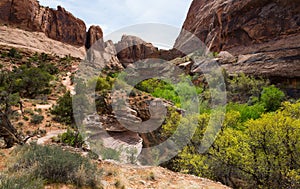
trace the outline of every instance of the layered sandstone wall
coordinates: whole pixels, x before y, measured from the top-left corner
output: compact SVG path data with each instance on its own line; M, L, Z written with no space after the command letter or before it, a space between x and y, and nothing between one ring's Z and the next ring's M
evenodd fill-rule
M184 31L190 32L200 38L208 47L211 46L211 51L231 50L231 53L235 54L252 52L251 48L248 50L243 47L251 46L254 44L260 44L260 46L256 46L256 50L266 47L265 43L282 39L289 37L289 36L300 35L300 0L245 0L241 1L227 0L193 0L186 19L182 28L182 32L177 39L174 47L178 47L188 41L187 35ZM194 44L191 43L191 49Z
M0 4L0 23L5 24L17 27L25 30L37 32L41 32L45 33L48 37L59 41L73 45L80 46L84 46L86 39L86 27L85 23L81 20L75 17L70 13L63 8L58 6L56 10L46 7L40 6L38 1L34 0L2 0Z

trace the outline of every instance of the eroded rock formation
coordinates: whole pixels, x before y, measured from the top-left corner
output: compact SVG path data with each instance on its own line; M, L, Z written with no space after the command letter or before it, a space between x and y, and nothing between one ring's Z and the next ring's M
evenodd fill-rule
M116 49L118 53L117 55L121 63L126 67L130 64L142 59L149 58L151 57L151 55L158 52L158 48L154 47L151 43L148 43L139 38L135 36L125 35L123 35L121 41L119 41L116 45Z
M86 46L86 48L90 48L92 44L103 37L102 29L98 26L91 26L87 33L86 30L86 25L82 20L77 18L60 6L57 7L57 10L47 7L40 6L38 0L2 0L0 3L0 23L3 24L15 27L33 32L40 32L45 33L47 37L59 41L76 46Z
M85 45L87 49L88 49L99 40L102 42L103 42L103 33L102 29L98 26L96 26L92 25L89 29L87 33L86 41L86 45ZM99 46L100 44L102 48L104 48L104 43L101 44L99 42Z
M56 40L64 42L69 44L81 46L85 44L86 36L86 28L85 23L81 20L75 17L70 13L63 8L58 6L56 10L46 7L40 6L38 1L34 0L3 0L0 5L0 19L2 23L18 27L25 30L41 32L45 33L48 37Z

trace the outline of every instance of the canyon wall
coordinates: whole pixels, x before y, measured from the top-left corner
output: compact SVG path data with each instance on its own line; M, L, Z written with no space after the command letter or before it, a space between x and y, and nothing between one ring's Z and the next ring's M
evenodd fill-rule
M235 54L252 52L267 47L266 43L288 38L296 35L299 43L300 27L300 0L245 0L241 1L225 0L193 0L187 16L182 28L182 32L177 39L174 48L178 47L189 41L186 31L190 32L195 35L209 47L214 51L228 50ZM257 45L255 49L247 49L248 46L251 46L255 44ZM191 43L191 49L194 44Z

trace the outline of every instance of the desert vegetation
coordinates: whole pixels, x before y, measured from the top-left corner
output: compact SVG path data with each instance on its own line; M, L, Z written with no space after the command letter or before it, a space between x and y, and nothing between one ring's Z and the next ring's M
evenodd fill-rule
M173 134L179 124L183 125L187 133L194 122L193 120L199 123L190 143L174 158L170 161L164 164L165 167L177 171L196 175L213 179L235 188L295 188L299 187L299 168L298 156L300 144L297 140L300 134L299 113L300 103L291 99L286 101L284 93L273 85L268 85L268 82L243 75L227 79L228 84L227 88L229 102L226 108L225 120L222 124L221 129L209 150L204 153L198 150L203 142L203 135L209 125L211 110L209 103L205 103L208 99L201 101L208 105L206 111L186 117L181 116L178 112L173 112L167 119L163 127L163 134L169 137ZM163 92L160 97L164 98ZM180 136L176 137L180 141ZM238 98L235 96L239 94Z
M177 172L205 177L236 188L295 188L300 187L300 163L298 159L300 146L298 139L300 138L300 105L299 101L287 97L285 93L265 79L241 74L230 76L224 71L227 96L226 113L211 105L212 96L211 91L205 80L199 83L199 75L184 76L194 84L195 93L198 98L199 113L186 116L182 115L178 109L184 109L189 103L183 105L179 94L180 90L188 91L190 86L185 83L179 83L175 85L170 82L154 78L142 81L135 86L129 95L132 100L146 101L150 97L162 99L169 103L168 112L161 128L155 132L155 137L166 139L173 135L179 124L184 127L182 135L190 135L191 124L197 123L191 141L173 158L161 166ZM17 147L13 152L14 156L5 172L1 173L0 188L42 188L46 185L61 183L78 187L101 188L101 182L97 176L102 174L94 162L100 157L96 153L89 151L87 157L63 149L67 146L73 148L82 149L85 144L83 136L78 132L73 113L73 96L60 85L61 76L65 74L65 69L71 65L72 57L68 56L54 60L52 56L42 53L35 53L28 58L16 49L12 49L3 53L1 57L8 60L14 65L12 70L7 70L5 66L1 67L0 84L1 113L7 117L10 122L18 128L24 128L27 123L36 128L36 131L28 131L22 135L45 135L47 126L51 128L52 121L61 125L68 131L56 137L54 145L40 146L34 143ZM108 100L113 88L118 89L123 87L127 84L119 80L123 74L107 70L105 74L93 78L86 82L78 82L75 91L96 90L96 107L99 115L112 115L112 108ZM204 142L203 137L207 128L213 111L225 118L221 124L221 128L212 145L207 151L200 153L199 148ZM118 150L103 147L100 154L102 159L112 159L119 162L121 156ZM56 103L46 111L36 107L36 104L48 104L47 100L40 100L50 95L56 97ZM125 187L123 182L118 179L113 182L116 188ZM79 94L80 102L86 102L88 97ZM136 157L131 157L130 163L138 163ZM25 102L31 104L33 108L23 107ZM155 176L151 172L149 179L155 181ZM176 136L176 142L181 143L181 136ZM14 141L9 141L8 147L13 145ZM40 129L41 124L46 124L44 128Z
M79 154L66 151L56 146L41 146L34 144L18 147L14 152L15 158L10 162L10 166L5 174L1 174L0 188L6 189L23 188L29 189L34 188L44 188L44 184L57 183L73 184L78 187L87 186L91 188L102 188L99 184L98 177L97 166L88 159L83 157Z

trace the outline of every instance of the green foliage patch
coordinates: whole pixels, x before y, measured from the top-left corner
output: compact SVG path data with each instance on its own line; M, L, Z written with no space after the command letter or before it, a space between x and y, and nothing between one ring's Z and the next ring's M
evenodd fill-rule
M44 116L40 115L34 114L31 118L30 122L34 124L38 124L42 123L43 119L44 121Z
M186 118L181 118L173 113L166 123L163 127L165 134L171 135L179 121L189 128L192 119L198 119L198 125L190 144L183 149L176 157L167 164L167 167L177 171L196 175L213 179L235 188L299 188L300 184L299 180L300 176L300 163L299 159L300 151L300 102L292 103L288 102L284 102L276 112L265 113L263 105L259 103L252 106L247 106L247 104L230 104L221 131L211 147L207 152L200 154L197 150L203 142L203 134L207 128L210 115L205 113Z
M198 95L203 92L202 88L189 85L189 83L183 81L176 84L172 84L168 82L158 79L152 78L154 79L149 79L141 82L136 85L135 88L142 91L149 93L153 96L159 98L160 98L171 101L172 102L178 107L186 106L191 105L188 103L193 103L188 101L192 99L193 95ZM184 94L185 101L183 105L181 101L184 100L181 98L182 94Z
M29 175L24 173L20 174L20 172L18 175L14 174L10 175L0 176L0 189L39 189L43 189L44 187L44 182L42 179L38 178L33 178L32 175Z
M277 88L273 85L272 85L268 87L264 87L262 92L261 94L261 98L260 98L262 103L268 112L269 111L276 111L281 105L281 103L284 99L285 95L281 90Z
M92 164L89 159L83 157L79 154L72 153L64 150L59 147L53 146L41 146L33 144L31 145L26 145L19 148L15 151L16 155L16 159L14 161L10 170L16 172L26 171L26 174L31 176L31 178L39 178L43 180L47 183L60 183L73 184L79 187L84 186L89 186L97 189L97 172L96 165Z
M68 128L67 132L64 133L59 136L61 142L70 146L75 147L77 148L82 147L82 146L84 142L83 138L80 134L79 132L73 131L69 129Z
M55 115L54 120L58 122L64 123L68 125L70 125L74 123L75 122L73 114L72 98L70 92L68 92L58 99L56 107L55 105L51 111L52 114Z

